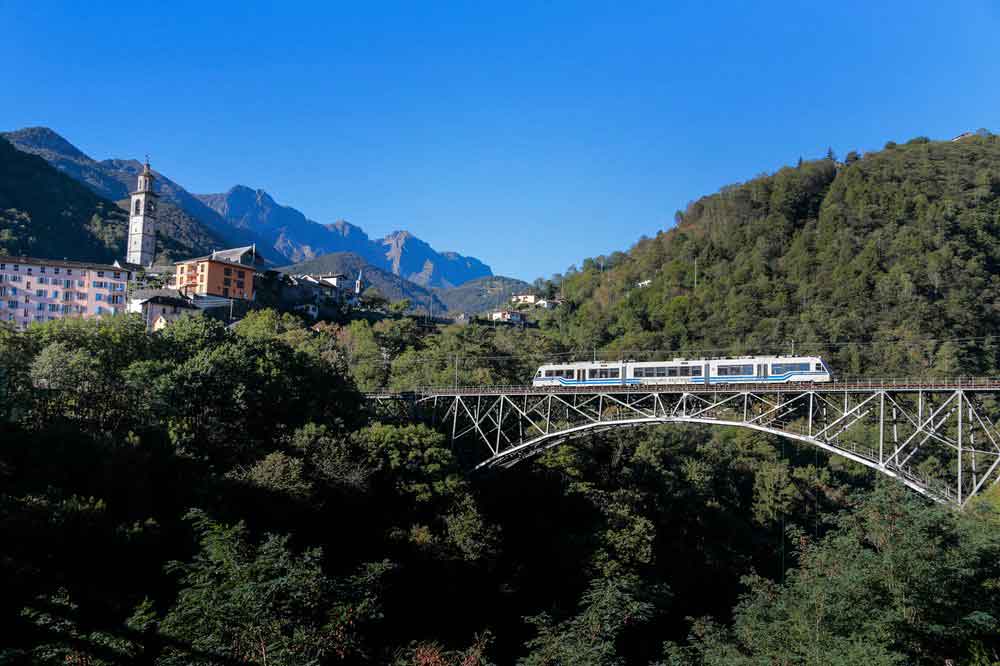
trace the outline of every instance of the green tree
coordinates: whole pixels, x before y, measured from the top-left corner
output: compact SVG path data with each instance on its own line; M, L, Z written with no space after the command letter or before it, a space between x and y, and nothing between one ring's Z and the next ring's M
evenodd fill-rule
M166 664L219 663L226 659L255 664L300 664L358 659L366 650L359 631L365 623L380 618L377 583L388 567L383 563L366 565L358 574L333 580L322 570L322 550L311 548L297 555L290 549L288 537L270 535L260 544L252 543L243 524L229 526L218 524L197 511L190 516L200 536L201 551L191 563L174 562L169 569L180 577L182 588L175 603L160 624L160 632L169 637L182 637L191 644L190 652L173 646L161 662Z

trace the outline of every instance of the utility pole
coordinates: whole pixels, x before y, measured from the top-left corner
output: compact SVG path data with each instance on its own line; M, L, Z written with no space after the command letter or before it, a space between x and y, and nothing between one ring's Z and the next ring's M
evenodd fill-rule
M694 290L696 293L698 286L698 259L699 258L695 257L694 281Z

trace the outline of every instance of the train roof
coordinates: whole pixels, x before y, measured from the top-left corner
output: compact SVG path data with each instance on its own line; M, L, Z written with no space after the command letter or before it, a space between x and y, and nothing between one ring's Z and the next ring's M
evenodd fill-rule
M702 363L712 361L751 362L759 360L781 360L785 361L804 360L821 360L821 356L815 355L759 355L755 356L729 357L676 358L660 360L642 360L628 359L609 361L579 361L543 363L541 367L608 367L617 366L623 363L630 364L641 364L686 363Z

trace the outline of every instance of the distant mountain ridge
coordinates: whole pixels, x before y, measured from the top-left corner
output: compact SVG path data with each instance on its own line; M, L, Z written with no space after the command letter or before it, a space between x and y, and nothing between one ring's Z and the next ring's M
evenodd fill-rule
M165 235L177 238L200 251L220 247L256 244L261 255L276 265L303 261L331 253L352 252L373 266L427 287L452 287L477 278L493 275L491 269L480 260L451 252L439 252L407 231L396 232L380 240L372 240L361 228L341 220L332 224L321 224L308 218L295 208L277 203L267 192L238 185L220 194L193 194L161 173L154 171L161 200L162 229ZM95 161L50 128L33 127L0 134L21 151L37 155L102 197L115 201L126 200L141 167L139 161L114 159Z
M271 247L293 262L307 261L330 253L350 252L362 258L373 266L426 287L453 287L474 279L492 275L491 268L479 260L452 252L439 252L407 231L396 231L380 240L372 240L362 229L343 220L324 225L308 218L297 209L277 203L266 191L239 185L222 194L195 195L236 228L252 231Z

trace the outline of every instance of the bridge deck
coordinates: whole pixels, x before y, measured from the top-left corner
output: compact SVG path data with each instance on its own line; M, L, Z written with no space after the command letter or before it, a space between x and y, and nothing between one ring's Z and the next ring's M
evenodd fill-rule
M801 393L805 391L830 392L868 392L881 390L947 392L959 390L965 391L994 392L1000 391L1000 378L981 378L974 377L937 380L922 380L899 378L819 382L773 383L679 384L603 385L566 386L503 385L472 387L422 387L407 391L375 391L365 394L369 398L431 398L435 396L487 396L506 395L511 396L561 394L632 393L689 393L693 394L745 392L762 393Z

